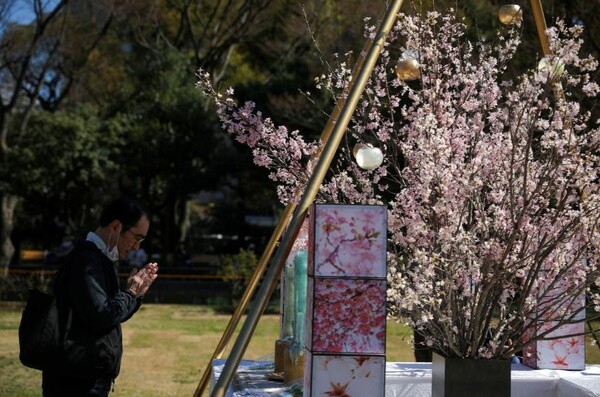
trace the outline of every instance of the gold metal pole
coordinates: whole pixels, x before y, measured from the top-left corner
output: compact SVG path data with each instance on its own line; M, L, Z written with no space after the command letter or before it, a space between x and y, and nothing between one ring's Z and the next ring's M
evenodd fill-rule
M230 383L246 349L250 339L276 285L285 260L301 227L309 207L312 203L331 163L355 109L382 49L388 34L392 27L402 4L402 0L393 0L389 5L378 31L355 81L351 82L352 86L340 114L339 120L335 123L331 135L323 147L323 152L317 163L302 197L294 213L280 245L269 267L255 301L251 308L219 378L212 392L210 397L223 397Z
M549 39L545 33L547 27L542 7L541 0L531 0L530 2L540 42L544 56L547 56L552 54L549 43ZM561 82L557 81L552 87L554 93L557 99L561 100L565 100L564 89ZM566 120L566 129L571 129L571 123Z
M538 35L544 56L547 56L551 54L548 38L546 34L547 26L541 2L541 0L530 0L530 3L532 10L538 34Z
M258 265L241 298L239 304L236 308L210 360L194 393L194 397L200 397L208 385L208 383L212 368L212 362L216 359L221 358L224 351L247 306L259 283L260 279L265 271L269 260L272 256L276 246L297 204L295 200L288 204L277 225L262 255ZM319 148L312 156L313 161L318 159L323 150L324 143L328 140L332 130L346 101L347 95L345 95L336 105L325 126L320 137L321 144ZM364 63L365 54L369 51L373 41L369 40L365 45L356 63L352 77L352 81L354 81L358 72ZM296 197L300 195L301 192L297 192Z

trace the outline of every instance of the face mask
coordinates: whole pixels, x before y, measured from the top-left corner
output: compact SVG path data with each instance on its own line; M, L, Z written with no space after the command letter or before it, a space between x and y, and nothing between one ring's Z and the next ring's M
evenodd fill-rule
M115 245L110 250L109 248L112 235L111 233L109 236L109 240L104 253L107 258L113 262L117 262L119 260L118 243L120 235L121 228L119 228Z

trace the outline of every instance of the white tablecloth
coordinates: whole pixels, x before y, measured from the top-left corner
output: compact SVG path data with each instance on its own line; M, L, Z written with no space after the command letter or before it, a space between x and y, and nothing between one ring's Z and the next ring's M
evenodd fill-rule
M539 370L539 373L559 378L556 396L572 397L573 396L577 397L600 396L600 365L587 365L585 370L581 371L568 371L546 370Z
M511 371L511 397L581 397L600 396L600 365L588 365L585 371L534 370L521 364L513 364ZM386 362L386 376L385 397L431 397L431 363L399 362ZM267 380L266 375L273 371L273 362L243 360L240 364L232 385L228 391L227 396L232 397L257 397L286 396L287 387L280 382ZM225 360L215 360L213 364L212 389L223 368Z

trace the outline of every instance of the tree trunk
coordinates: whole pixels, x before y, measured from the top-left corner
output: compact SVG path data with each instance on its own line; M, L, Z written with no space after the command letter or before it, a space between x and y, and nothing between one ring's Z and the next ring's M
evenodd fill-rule
M176 204L175 216L178 233L178 239L177 243L184 243L187 237L191 224L190 215L191 217L190 205L190 201L186 198L182 199L179 199Z
M14 225L14 213L18 200L17 196L8 194L1 194L0 197L0 265L2 277L6 277L8 274L9 265L15 250L11 240L11 235Z

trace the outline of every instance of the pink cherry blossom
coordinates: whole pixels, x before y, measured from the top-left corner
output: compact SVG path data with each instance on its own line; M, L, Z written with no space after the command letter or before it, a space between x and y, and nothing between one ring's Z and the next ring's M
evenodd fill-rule
M571 324L578 324L581 309L599 308L600 187L600 132L597 121L582 103L599 95L596 60L582 52L581 26L569 27L559 19L547 32L553 54L547 61L565 66L563 73L539 69L534 56L528 69L512 80L505 74L520 43L520 26L503 27L488 42L467 37L464 23L452 10L446 13L431 12L421 15L400 15L358 104L337 157L316 198L319 203L377 204L387 206L388 314L422 331L429 345L446 355L461 357L507 357ZM256 164L270 170L282 203L297 199L310 176L319 141L306 142L300 132L277 126L251 103L235 104L232 90L223 95L215 92L206 73L200 72L198 86L215 101L224 131L253 150ZM337 255L336 247L344 243L365 254L354 263L370 260L367 248L372 242L366 229L352 228L350 219L332 216L322 226L326 256L317 266L328 266L330 272L340 272L326 260L352 262L350 257ZM316 79L318 89L329 91L337 100L342 99L353 75L342 56L336 68ZM384 165L375 170L362 170L355 164L351 151L355 143L372 143L385 153ZM402 51L414 52L421 66L419 81L400 81L394 71ZM335 317L344 299L334 296L328 310ZM341 349L349 342L338 337L324 342ZM345 227L356 236L350 242L342 238ZM332 323L328 330L341 337L342 328ZM364 36L373 36L376 27L367 25ZM557 348L556 363L568 360ZM358 271L352 264L342 271ZM323 293L334 294L333 286Z

